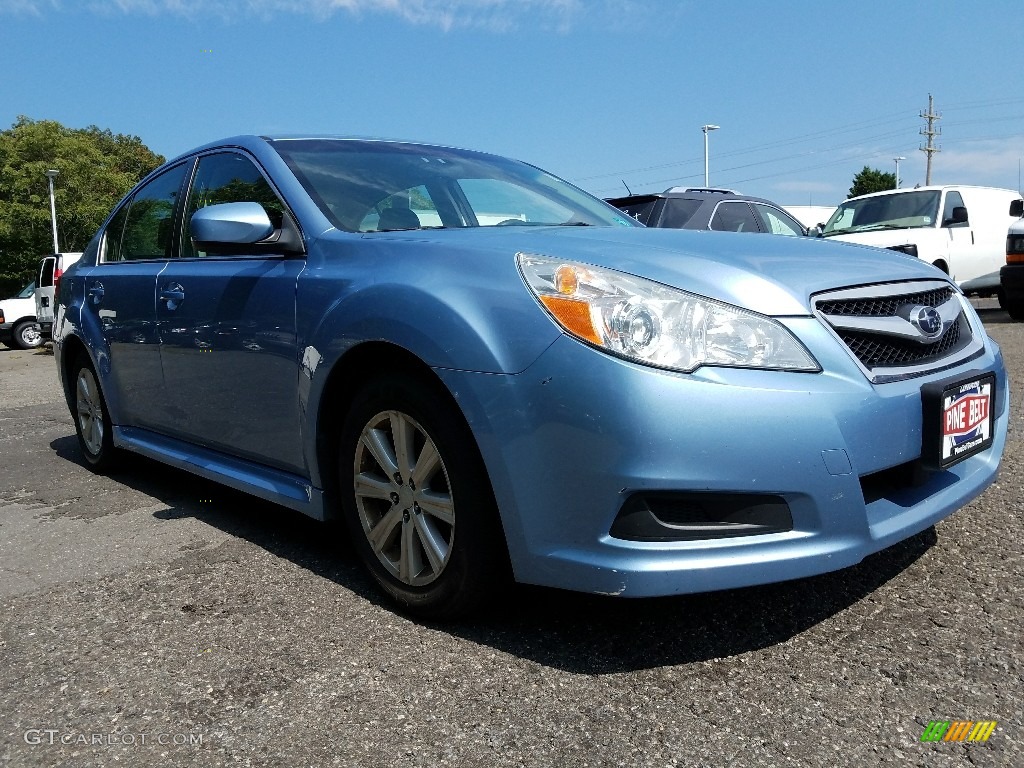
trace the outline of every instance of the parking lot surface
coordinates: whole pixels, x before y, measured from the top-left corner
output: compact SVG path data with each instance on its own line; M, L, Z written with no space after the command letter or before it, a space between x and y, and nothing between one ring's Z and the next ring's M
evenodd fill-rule
M1002 346L1013 385L1011 431L999 481L980 498L934 528L841 572L772 586L666 599L631 601L520 587L483 617L455 625L416 624L384 605L334 528L139 457L108 478L84 467L49 349L23 353L0 347L0 765L21 766L495 766L1023 766L1024 703L1024 539L1021 535L1024 329L988 301L978 303L989 332ZM987 742L920 741L931 721L996 721Z

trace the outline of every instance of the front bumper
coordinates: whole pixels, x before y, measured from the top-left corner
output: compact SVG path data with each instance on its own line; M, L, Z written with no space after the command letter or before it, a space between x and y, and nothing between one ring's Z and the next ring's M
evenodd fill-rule
M638 597L719 590L805 577L842 568L929 527L980 494L995 479L1006 438L1009 388L999 348L989 339L979 357L932 375L876 386L870 385L851 358L815 319L799 318L785 321L824 366L821 375L706 367L686 376L622 361L563 336L532 366L517 376L438 370L460 403L478 440L499 505L515 573L518 581L576 590ZM625 501L637 493L695 492L770 495L784 499L792 515L791 531L690 541L633 541L612 537L609 532ZM921 385L979 369L995 371L997 379L994 446L944 471L924 473L921 484L880 490L861 479L919 459L922 446Z

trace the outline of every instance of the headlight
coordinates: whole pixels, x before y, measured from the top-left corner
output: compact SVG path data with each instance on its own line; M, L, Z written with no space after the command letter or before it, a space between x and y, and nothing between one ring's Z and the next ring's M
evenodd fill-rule
M812 356L786 328L773 319L648 280L612 270L522 253L516 255L526 284L560 326L569 334L610 352L636 362L686 372L704 365L820 372L821 368Z

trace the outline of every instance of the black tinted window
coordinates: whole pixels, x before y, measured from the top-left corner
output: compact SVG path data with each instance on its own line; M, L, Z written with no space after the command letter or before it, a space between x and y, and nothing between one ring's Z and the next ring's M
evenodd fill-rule
M724 202L718 205L710 223L710 228L714 230L740 232L759 232L759 228L749 205L745 202Z
M104 261L170 258L175 206L188 164L184 163L173 168L154 179L138 190L127 204L123 206L113 218L107 228Z
M659 226L670 228L685 228L690 220L703 204L702 200L688 199L670 199L665 200L665 206Z
M182 257L205 256L205 252L195 251L189 232L189 223L193 214L198 210L209 205L238 202L257 202L265 209L275 229L281 229L283 218L284 206L254 163L245 157L234 153L221 153L201 157L192 184L184 216L181 249Z
M613 203L621 210L637 221L646 225L650 223L651 216L655 209L658 197L645 197Z

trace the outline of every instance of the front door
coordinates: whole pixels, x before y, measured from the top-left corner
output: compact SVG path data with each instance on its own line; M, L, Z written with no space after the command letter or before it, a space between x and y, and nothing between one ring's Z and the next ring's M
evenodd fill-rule
M208 205L229 202L260 202L277 226L281 226L284 207L253 162L242 154L224 152L200 157L183 216L180 257L170 262L158 277L156 288L156 309L165 382L176 408L175 431L183 438L251 460L301 474L306 470L299 436L298 361L295 326L296 280L306 260L278 254L217 255L196 250L187 229L192 212Z

